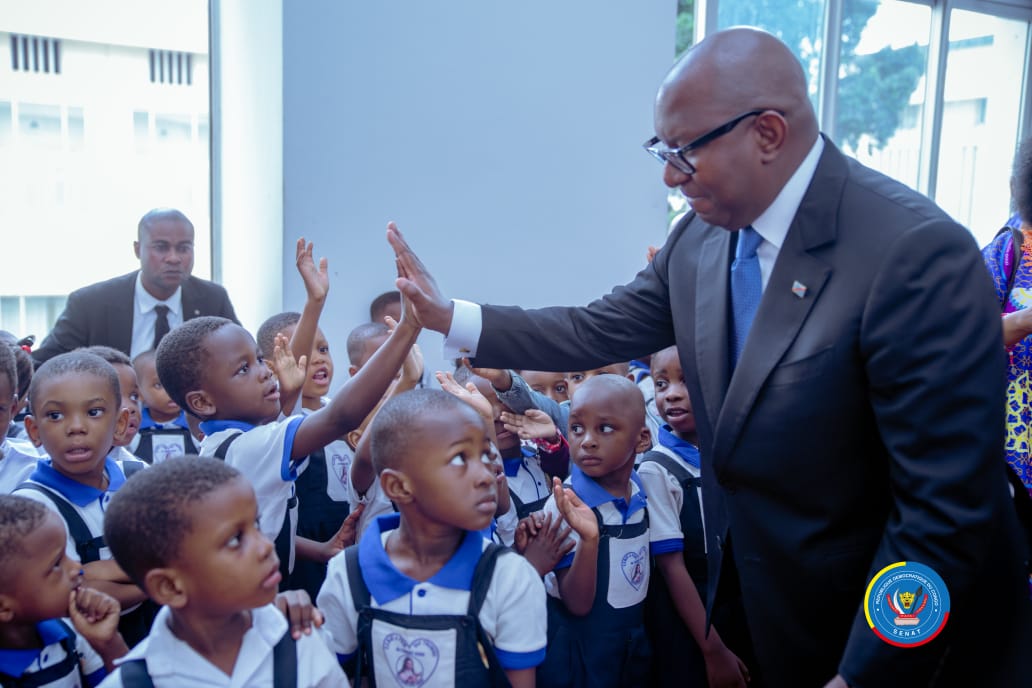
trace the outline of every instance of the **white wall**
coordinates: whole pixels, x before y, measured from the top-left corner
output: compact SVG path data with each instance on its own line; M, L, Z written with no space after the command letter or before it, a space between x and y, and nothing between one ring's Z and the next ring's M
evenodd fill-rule
M293 265L294 242L300 234L315 241L317 254L329 256L333 282L322 325L334 349L338 384L345 378L347 332L366 319L369 300L394 285L394 261L383 234L386 221L395 219L448 295L480 301L531 306L584 303L632 277L643 264L647 245L662 243L666 229L666 204L660 166L640 149L651 133L654 95L674 56L675 0L604 3L588 1L501 3L475 1L350 3L312 0L283 4L283 301L285 309L300 310L305 293ZM441 367L440 335L426 334L421 340L431 368Z

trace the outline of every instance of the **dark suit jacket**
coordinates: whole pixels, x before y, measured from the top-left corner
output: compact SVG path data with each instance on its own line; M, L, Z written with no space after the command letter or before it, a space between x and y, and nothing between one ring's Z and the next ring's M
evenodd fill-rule
M940 685L1012 685L1030 649L1014 650L1027 637L1028 587L1022 568L1025 556L1007 491L1003 454L1005 362L998 308L974 238L923 196L845 157L827 139L820 163L782 246L737 368L729 366L729 271L736 236L690 215L675 229L653 261L630 283L584 308L520 309L485 306L476 366L579 370L631 359L677 343L693 404L701 444L712 607L722 567L736 566L750 632L766 685L819 686L839 671L855 686L926 685L938 675ZM866 585L877 571L897 561L916 561L932 567L947 583L953 609L942 635L921 648L894 648L874 636L861 609Z
M51 331L32 355L37 366L52 357L83 346L104 345L129 353L131 348L134 306L135 285L138 270L127 274L83 287L70 294L65 308ZM217 284L191 276L182 285L183 320L209 315L224 317L238 322L226 290Z

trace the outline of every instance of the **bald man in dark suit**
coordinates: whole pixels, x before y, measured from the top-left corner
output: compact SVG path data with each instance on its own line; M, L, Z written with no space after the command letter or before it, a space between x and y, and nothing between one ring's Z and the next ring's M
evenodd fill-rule
M999 311L972 236L926 198L844 156L818 129L801 65L787 47L768 33L739 27L712 35L691 49L664 81L655 104L656 137L645 145L662 163L665 183L682 191L692 207L651 263L629 284L585 307L531 310L447 301L394 226L387 231L404 273L397 286L413 301L424 326L448 334L446 344L485 366L578 371L639 357L677 343L699 431L710 576L709 609L740 598L754 655L755 684L775 686L1015 686L1028 681L1030 607L1025 549L1010 501L1004 463L1004 362ZM864 606L867 584L886 566L915 561L940 575L951 599L950 615L940 633L926 644L888 643L867 624Z

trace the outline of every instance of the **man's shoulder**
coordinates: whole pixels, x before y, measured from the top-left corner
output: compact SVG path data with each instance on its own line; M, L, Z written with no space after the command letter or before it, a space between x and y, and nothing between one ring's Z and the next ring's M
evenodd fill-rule
M182 285L184 290L191 290L199 292L217 293L224 294L227 292L223 286L214 282L190 275Z
M70 294L70 298L94 298L98 296L123 292L127 289L133 289L139 271L138 270L125 274L121 275L97 282L81 287Z

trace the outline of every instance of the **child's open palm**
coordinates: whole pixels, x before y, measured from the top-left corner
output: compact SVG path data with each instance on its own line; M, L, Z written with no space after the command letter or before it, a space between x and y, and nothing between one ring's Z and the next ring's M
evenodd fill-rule
M538 409L529 409L523 414L519 414L503 411L500 416L506 430L517 434L522 439L550 439L556 437L557 431L555 424L546 413Z
M558 509L567 523L578 535L583 540L597 540L599 536L599 528L597 519L592 509L585 504L581 500L572 489L565 487L559 478L555 477L553 481L553 495Z
M457 382L451 373L438 371L436 377L442 389L469 404L491 425L493 425L493 410L491 404L476 387L471 381L464 387Z
M296 265L304 283L308 298L319 302L326 298L329 289L328 264L326 257L321 258L317 267L313 255L313 244L302 237L298 239L296 250Z
M307 355L302 355L299 359L295 359L290 345L290 341L283 333L278 333L275 337L274 350L272 356L268 361L279 383L281 397L288 397L294 395L303 387L307 373Z

